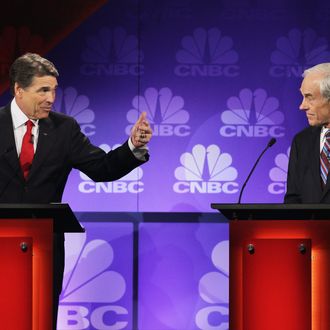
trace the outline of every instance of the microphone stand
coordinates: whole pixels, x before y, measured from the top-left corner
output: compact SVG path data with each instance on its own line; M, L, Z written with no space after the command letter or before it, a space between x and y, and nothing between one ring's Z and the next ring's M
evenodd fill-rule
M238 204L241 204L241 201L242 195L246 185L250 178L258 163L263 155L268 149L276 143L276 139L275 138L271 138L268 143L264 150L262 152L257 159L248 176L244 183L240 192L239 198L238 200Z

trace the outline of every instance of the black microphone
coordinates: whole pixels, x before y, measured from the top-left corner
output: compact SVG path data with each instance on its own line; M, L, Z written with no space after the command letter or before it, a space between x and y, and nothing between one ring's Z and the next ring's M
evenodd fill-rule
M244 183L240 192L239 198L238 200L238 204L242 203L241 202L241 198L245 187L251 176L257 165L259 161L263 155L267 150L269 148L275 144L276 143L276 139L274 137L270 139L266 147L262 152L257 159L248 176Z

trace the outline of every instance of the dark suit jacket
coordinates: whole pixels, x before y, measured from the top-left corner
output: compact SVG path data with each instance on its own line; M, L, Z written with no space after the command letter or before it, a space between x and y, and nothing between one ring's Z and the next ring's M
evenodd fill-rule
M284 200L285 203L330 203L330 180L328 179L327 184L324 189L321 188L320 165L320 137L321 127L308 127L296 135L293 140L291 147L288 172L287 185L287 191Z
M63 114L51 112L48 118L39 121L39 132L37 149L29 175L25 182L20 167L15 144L10 106L0 108L0 203L39 203L60 202L70 171L75 168L83 172L95 181L110 181L118 179L143 163L135 158L129 147L127 142L120 147L107 153L91 144L88 138L81 133L78 123L72 118Z
M128 173L143 162L136 159L129 147L127 142L118 148L108 153L90 143L89 139L81 133L78 123L72 118L63 114L51 112L47 119L39 120L39 132L37 148L31 169L26 181L25 181L20 167L14 139L13 126L9 104L5 107L0 108L0 203L41 203L60 202L70 171L75 168L83 172L95 181L110 181L118 179ZM64 234L54 234L54 300L53 304L54 328L55 328L59 295L61 291L64 266Z

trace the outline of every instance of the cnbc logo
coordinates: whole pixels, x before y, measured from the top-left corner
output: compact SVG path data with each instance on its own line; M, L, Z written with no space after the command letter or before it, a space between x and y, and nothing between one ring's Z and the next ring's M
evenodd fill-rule
M79 95L76 89L72 87L69 87L64 90L60 88L57 88L56 93L56 97L54 105L54 111L64 113L75 118L75 120L79 123L81 130L86 136L90 136L94 135L96 131L96 127L93 123L95 116L94 111L89 108L89 100L87 96L83 95Z
M144 183L140 181L143 175L143 170L140 168L136 168L119 180L114 181L110 182L95 182L82 172L79 172L80 176L82 180L78 186L78 190L82 193L87 194L94 193L98 194L103 193L114 193L118 194L123 193L128 193L137 194L143 192L144 188ZM98 146L106 152L108 152L112 149L118 148L119 144L114 146L112 148L106 144L105 144Z
M285 192L287 177L288 164L289 162L290 146L287 151L287 153L282 153L278 154L275 158L275 164L276 166L271 169L269 173L269 176L272 182L268 185L268 192L272 194L284 194Z
M181 166L177 167L174 174L177 180L174 184L173 188L174 192L182 194L185 193L191 193L210 194L217 193L232 194L238 192L238 183L235 181L237 177L237 170L232 165L232 158L230 154L221 152L220 148L216 145L209 145L207 148L199 143L192 148L192 152L186 152L181 155L180 160Z
M77 329L126 329L129 322L129 306L124 306L121 300L124 296L127 290L126 281L122 274L111 269L115 257L113 248L110 243L104 240L97 239L86 242L86 234L68 234L68 239L66 239L66 263L58 316L58 329L76 330Z
M310 29L306 29L302 31L298 29L293 29L289 31L288 35L278 38L276 45L276 50L273 51L271 55L271 65L269 73L273 77L279 78L284 77L288 78L293 77L300 77L305 69L322 62L329 62L330 58L330 54L328 46L328 42L326 38L318 36L314 30Z
M120 76L131 75L135 76L143 74L144 66L140 63L143 59L143 53L139 48L137 36L132 35L128 35L124 28L118 27L113 30L106 27L99 30L97 34L89 36L86 39L87 46L81 54L82 63L80 71L82 75L91 76Z
M213 249L211 257L211 260L215 270L209 272L201 277L198 288L199 294L205 306L198 311L195 317L195 324L200 329L208 329L229 330L229 317L228 319L229 311L229 243L227 239L218 243Z
M233 48L233 41L231 37L223 35L221 31L217 28L212 28L208 30L202 28L198 28L194 30L193 34L182 38L181 43L181 49L177 51L176 56L177 64L174 70L175 75L182 77L217 77L221 76L228 77L236 77L239 75L238 54Z
M227 101L227 105L228 109L222 112L221 116L221 120L224 125L220 127L220 135L224 137L265 137L269 136L274 137L283 137L285 129L281 124L284 122L284 115L279 109L279 102L277 98L273 97L268 97L267 92L263 89L256 89L255 91L245 88L240 91L239 95L230 97Z
M174 96L170 88L165 87L158 90L155 88L151 87L146 89L144 95L138 95L133 98L132 103L133 108L127 112L127 119L130 124L126 128L126 134L129 135L133 126L140 114L140 113L145 111L153 131L153 136L166 137L172 136L181 137L185 137L190 135L190 126L188 125L189 117L189 112L184 109L184 99L180 96Z

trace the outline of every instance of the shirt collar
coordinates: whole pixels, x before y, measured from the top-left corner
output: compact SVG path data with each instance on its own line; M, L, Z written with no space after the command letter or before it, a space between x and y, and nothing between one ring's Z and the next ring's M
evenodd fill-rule
M25 114L19 107L16 101L14 97L11 103L11 113L13 124L14 129L15 129L25 124L29 119ZM38 125L39 120L33 120L31 119L35 126L39 126Z
M322 126L321 134L325 134L324 135L330 130L330 128L328 128L324 126Z

